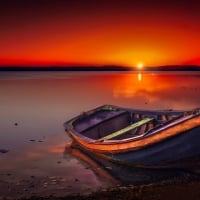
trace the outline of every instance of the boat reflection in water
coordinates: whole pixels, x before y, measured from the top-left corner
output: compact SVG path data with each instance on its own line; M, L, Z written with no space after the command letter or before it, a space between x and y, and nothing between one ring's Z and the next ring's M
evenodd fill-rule
M68 156L69 154L77 159L87 168L89 167L97 176L109 181L110 183L115 184L119 183L119 181L109 173L109 169L111 169L111 166L105 162L101 164L101 160L93 157L93 156L83 151L73 142L71 142L66 145L64 153L65 157L65 158L69 159Z
M84 166L92 170L96 174L98 178L106 180L115 185L139 185L159 182L162 181L184 179L187 175L187 178L193 177L195 175L191 171L187 171L186 168L180 169L181 168L155 169L139 168L117 164L104 159L81 149L76 143L73 142L66 145L64 153L65 157L69 160L69 155L74 157L80 161Z

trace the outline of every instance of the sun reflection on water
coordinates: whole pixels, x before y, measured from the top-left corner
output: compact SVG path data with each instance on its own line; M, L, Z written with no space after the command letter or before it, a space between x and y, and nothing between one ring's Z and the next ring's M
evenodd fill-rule
M138 73L138 81L142 81L142 74L140 73Z
M125 99L133 102L139 106L145 106L143 105L150 106L159 107L159 105L163 107L170 108L179 109L186 109L186 106L190 108L197 107L198 101L196 97L199 95L199 76L191 76L183 74L173 74L167 73L163 74L157 73L140 72L136 73L128 74L123 74L118 77L118 80L113 83L113 98L118 99L125 101Z

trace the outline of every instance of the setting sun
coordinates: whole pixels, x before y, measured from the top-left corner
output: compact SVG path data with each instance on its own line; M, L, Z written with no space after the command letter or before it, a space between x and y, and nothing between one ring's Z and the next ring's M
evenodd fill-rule
M141 62L137 64L137 68L140 69L144 68L143 67L143 62L142 64Z

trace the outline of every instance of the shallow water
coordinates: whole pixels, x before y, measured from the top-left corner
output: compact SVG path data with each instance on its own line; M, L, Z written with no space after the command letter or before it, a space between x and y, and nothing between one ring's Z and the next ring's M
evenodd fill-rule
M149 181L152 179L152 171L146 174L142 171L131 171L120 168L121 172L127 173L132 176L131 180L123 180L114 173L115 166L108 164L102 168L95 162L92 161L82 155L80 160L80 153L74 155L71 153L67 153L67 148L71 140L66 134L63 127L65 121L82 112L104 104L111 104L133 108L152 109L189 109L200 107L200 72L170 72L166 73L150 72L146 73L134 72L0 72L0 150L8 150L8 153L0 153L0 189L0 196L11 196L16 197L36 195L46 195L51 194L58 195L62 195L78 193L83 194L99 189L101 187L106 188L122 182L126 182L133 184Z

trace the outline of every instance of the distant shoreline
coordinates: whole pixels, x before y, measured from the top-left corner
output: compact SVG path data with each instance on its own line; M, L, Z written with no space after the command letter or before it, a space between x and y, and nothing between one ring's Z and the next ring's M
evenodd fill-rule
M32 67L26 66L28 67L22 66L0 66L0 71L139 71L139 70L135 67L114 66L70 66L45 66L47 67L39 66L30 66ZM141 71L200 71L200 66L192 65L175 65L171 66L162 66L148 67L144 67L144 69L140 70Z

